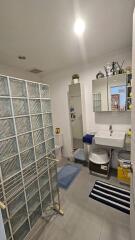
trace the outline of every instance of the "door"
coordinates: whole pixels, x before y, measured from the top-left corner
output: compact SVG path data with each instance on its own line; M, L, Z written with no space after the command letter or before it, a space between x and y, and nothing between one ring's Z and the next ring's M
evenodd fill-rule
M132 70L133 74L132 79L132 92L133 96L132 103L132 115L131 119L132 129L132 141L131 150L131 154L132 170L133 170L131 178L131 211L130 218L131 236L131 240L134 240L135 238L135 11L134 9L133 20L133 40L132 45L133 43L132 50Z

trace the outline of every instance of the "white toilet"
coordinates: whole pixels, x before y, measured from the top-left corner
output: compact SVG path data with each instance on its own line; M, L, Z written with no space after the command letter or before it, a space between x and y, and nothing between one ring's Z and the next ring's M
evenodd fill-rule
M61 160L62 158L63 143L63 134L59 133L61 134L55 134L55 149L56 159Z
M102 149L96 149L92 151L89 156L89 169L91 174L92 172L107 176L108 176L109 172L109 159L108 152L106 150Z

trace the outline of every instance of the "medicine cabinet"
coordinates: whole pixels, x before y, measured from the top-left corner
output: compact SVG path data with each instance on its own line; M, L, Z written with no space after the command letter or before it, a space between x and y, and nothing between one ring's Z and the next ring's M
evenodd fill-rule
M93 104L93 110L94 112L111 111L130 111L132 107L132 86L131 82L132 76L133 75L124 73L125 74L120 74L111 76L109 77L97 79L92 81L92 86Z

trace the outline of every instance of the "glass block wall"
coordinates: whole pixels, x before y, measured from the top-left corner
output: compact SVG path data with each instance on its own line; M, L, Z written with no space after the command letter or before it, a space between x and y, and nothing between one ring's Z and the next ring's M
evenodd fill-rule
M54 139L52 122L51 103L49 92L49 86L44 84L31 82L30 81L22 80L6 76L0 76L0 201L2 201L6 204L6 209L2 211L3 220L6 234L7 240L23 240L42 214L46 212L46 209L54 203L54 198L58 191L57 178L57 169L56 164L50 161L47 156L54 151L55 146Z

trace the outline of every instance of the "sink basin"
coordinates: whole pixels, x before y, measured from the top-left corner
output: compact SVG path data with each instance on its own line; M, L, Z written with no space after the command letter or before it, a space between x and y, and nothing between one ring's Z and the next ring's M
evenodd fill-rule
M120 148L124 147L125 136L125 132L113 132L111 136L110 137L110 132L108 131L99 131L101 132L97 132L95 136L95 143L101 145L114 147L118 147Z

